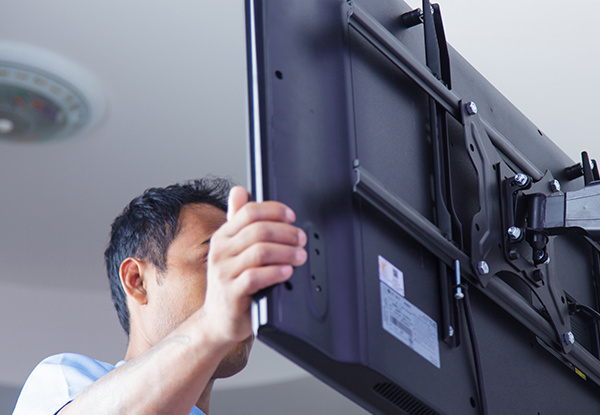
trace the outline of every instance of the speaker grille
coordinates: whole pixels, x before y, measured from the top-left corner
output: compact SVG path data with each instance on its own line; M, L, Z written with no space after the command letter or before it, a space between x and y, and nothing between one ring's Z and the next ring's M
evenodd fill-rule
M372 388L376 393L390 402L410 415L439 415L439 413L433 410L423 403L396 385L391 383L378 383Z

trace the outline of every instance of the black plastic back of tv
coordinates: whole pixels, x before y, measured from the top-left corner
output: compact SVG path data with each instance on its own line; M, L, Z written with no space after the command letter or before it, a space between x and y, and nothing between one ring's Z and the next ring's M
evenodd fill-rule
M404 28L398 17L411 9L400 0L357 1L351 4L338 0L247 0L248 12L251 98L253 191L258 198L283 201L297 211L298 223L309 234L309 264L297 269L289 283L274 288L259 304L261 322L259 338L375 414L479 414L482 410L471 342L462 310L451 303L453 337L449 339L441 297L448 295L440 283L440 247L417 238L358 194L357 185L366 175L431 223L435 222L432 189L432 154L429 131L430 95L349 23L349 16L358 10L377 21L424 65L423 27ZM489 414L555 414L600 412L600 393L587 376L551 349L556 348L488 297L473 279L469 291ZM511 144L498 153L505 170L543 175L546 171L562 183L562 192L582 188L582 179L567 180L564 169L574 163L456 52L451 49L452 91L458 97L476 102L479 116ZM478 170L474 166L456 108L449 108L448 122L453 200L462 228L461 252L471 252L472 218L480 209ZM553 237L551 267L566 295L581 303L597 307L593 277L592 249L575 236ZM382 280L381 261L404 275L404 293ZM574 335L593 354L595 349L587 327ZM435 324L423 333L411 333L413 344L406 344L399 337L426 324ZM407 328L394 314L403 306L410 315ZM384 318L401 327L398 335L384 328ZM504 278L510 288L519 291L520 285Z

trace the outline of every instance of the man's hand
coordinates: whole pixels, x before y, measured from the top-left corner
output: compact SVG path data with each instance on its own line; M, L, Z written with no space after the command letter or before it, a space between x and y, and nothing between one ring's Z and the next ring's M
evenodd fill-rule
M282 203L272 201L260 203L248 202L248 193L241 187L236 187L231 190L227 215L227 222L212 235L208 257L207 290L202 312L208 317L214 320L216 326L212 334L224 341L235 342L241 341L251 335L250 308L253 294L272 285L286 281L293 274L293 267L306 263L307 254L304 249L307 239L305 232L291 224L296 220L294 212Z
M251 335L250 307L253 294L269 286L285 281L292 275L293 267L303 265L308 257L303 247L308 239L302 230L292 225L296 217L291 209L279 202L248 203L248 194L242 187L235 187L230 194L227 221L211 236L207 267L207 287L203 305L161 341L138 356L112 371L94 383L61 410L59 414L154 414L187 415L195 405L207 410L214 375L227 355Z

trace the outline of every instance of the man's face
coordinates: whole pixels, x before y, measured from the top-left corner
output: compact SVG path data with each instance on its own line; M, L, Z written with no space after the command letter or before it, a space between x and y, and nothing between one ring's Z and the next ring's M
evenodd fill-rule
M205 297L207 280L207 259L211 235L226 221L226 213L212 205L204 204L185 205L180 212L179 221L180 230L170 245L167 252L167 270L147 282L153 286L153 290L148 290L148 303L153 304L150 323L156 336L152 342L162 339L203 305ZM245 366L252 343L252 337L236 346L222 362L217 370L216 377L226 377L235 374Z

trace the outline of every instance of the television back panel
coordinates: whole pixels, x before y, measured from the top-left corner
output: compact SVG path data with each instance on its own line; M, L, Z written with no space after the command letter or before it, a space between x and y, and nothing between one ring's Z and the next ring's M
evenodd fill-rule
M259 338L375 414L480 414L481 407L471 345L462 313L455 311L454 339L443 331L445 314L441 306L440 262L436 248L423 243L355 194L358 170L367 171L393 196L401 199L428 221L435 222L432 191L432 154L429 130L430 96L349 23L349 16L357 5L384 27L425 65L422 27L406 28L399 24L399 16L411 9L401 1L384 0L348 3L338 0L247 0L252 99L252 169L254 192L261 199L282 201L296 210L297 224L307 231L309 263L297 269L288 283L274 288L259 304L262 311ZM489 413L543 414L600 412L600 393L551 354L530 331L474 287L470 293ZM454 93L478 102L479 113L540 171L548 171L561 180L565 191L582 187L581 179L565 181L563 169L574 163L457 53L450 49ZM467 151L462 124L448 116L453 199L463 226L465 247L470 244L469 222L479 208L477 175ZM595 302L590 249L582 242L565 237L556 241L556 272L564 277L565 288L585 304ZM504 163L518 172L509 156Z

